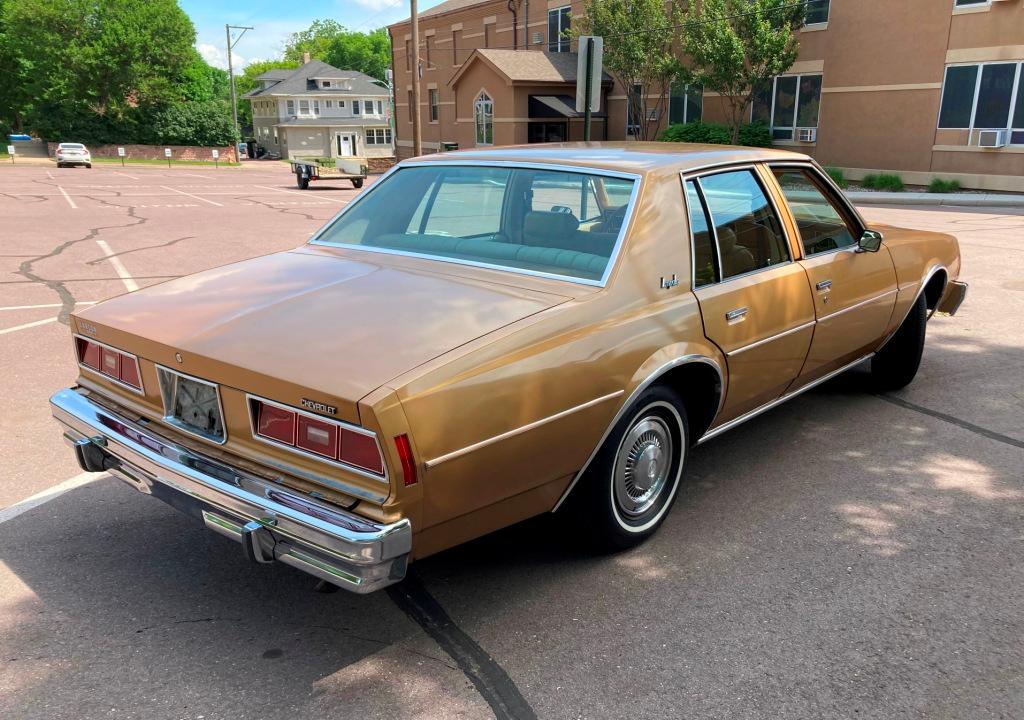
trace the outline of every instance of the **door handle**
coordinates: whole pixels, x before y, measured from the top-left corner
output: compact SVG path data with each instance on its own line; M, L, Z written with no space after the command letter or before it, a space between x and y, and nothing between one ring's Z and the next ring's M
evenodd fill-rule
M824 280L817 282L815 287L819 291L826 291L831 289L832 285L832 281L830 280Z
M734 322L744 319L748 312L748 307L742 307L730 311L725 314L726 320L729 322Z

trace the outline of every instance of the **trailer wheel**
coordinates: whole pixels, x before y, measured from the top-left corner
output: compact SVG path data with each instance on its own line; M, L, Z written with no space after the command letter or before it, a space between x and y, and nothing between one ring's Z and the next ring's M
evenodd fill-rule
M304 190L308 189L309 185L309 178L305 177L301 172L297 171L296 174L297 181L297 185L299 189Z
M352 179L353 188L358 189L362 188L364 183L364 179L360 178L356 179Z

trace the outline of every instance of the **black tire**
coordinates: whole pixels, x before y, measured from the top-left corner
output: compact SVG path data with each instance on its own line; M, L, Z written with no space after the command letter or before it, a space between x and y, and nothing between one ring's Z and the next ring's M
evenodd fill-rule
M921 362L926 337L927 307L923 292L918 298L903 323L889 340L873 357L871 363L871 371L873 383L876 390L882 392L894 391L907 386L915 377Z
M90 164L86 164L86 167L87 169L91 169L92 165Z
M583 476L570 505L580 528L599 550L621 550L637 545L653 534L664 520L674 501L680 484L689 448L689 429L684 405L676 393L664 386L652 386L641 393L612 429Z
M300 173L296 173L297 181L297 185L299 189L304 190L308 189L309 185L309 179Z
M364 181L363 179L353 179L352 182L354 188L356 189L360 189L363 187Z
M57 168L61 169L65 166L64 165L63 163L57 163Z

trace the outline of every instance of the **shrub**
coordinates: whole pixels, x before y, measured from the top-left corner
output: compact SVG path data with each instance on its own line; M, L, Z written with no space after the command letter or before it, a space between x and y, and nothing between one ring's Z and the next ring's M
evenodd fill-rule
M871 174L866 176L862 181L864 187L871 189L896 192L900 192L904 190L904 186L901 179L898 175L890 174Z
M848 183L841 168L831 167L826 167L825 170L830 177L840 188L845 189L848 187Z
M731 135L729 129L724 125L716 123L707 123L698 121L689 123L676 123L665 129L659 139L666 142L677 142L707 144L719 144L726 145L731 144ZM761 147L771 147L770 129L763 123L751 123L740 127L738 144Z
M950 193L959 191L962 188L958 180L943 180L939 178L934 178L928 186L928 192L933 193Z
M238 141L238 136L232 122L230 111L227 105L218 101L206 102L193 102L189 101L176 104L163 109L155 114L151 130L160 144L208 146L226 146Z

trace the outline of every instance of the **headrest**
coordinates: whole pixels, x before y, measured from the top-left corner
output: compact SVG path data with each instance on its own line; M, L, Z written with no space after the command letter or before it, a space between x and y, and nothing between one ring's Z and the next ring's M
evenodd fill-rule
M736 245L737 239L734 231L726 225L716 228L720 251L724 255L732 252Z
M578 229L579 222L573 214L547 211L533 211L526 214L523 228L524 236L550 238L567 237Z

